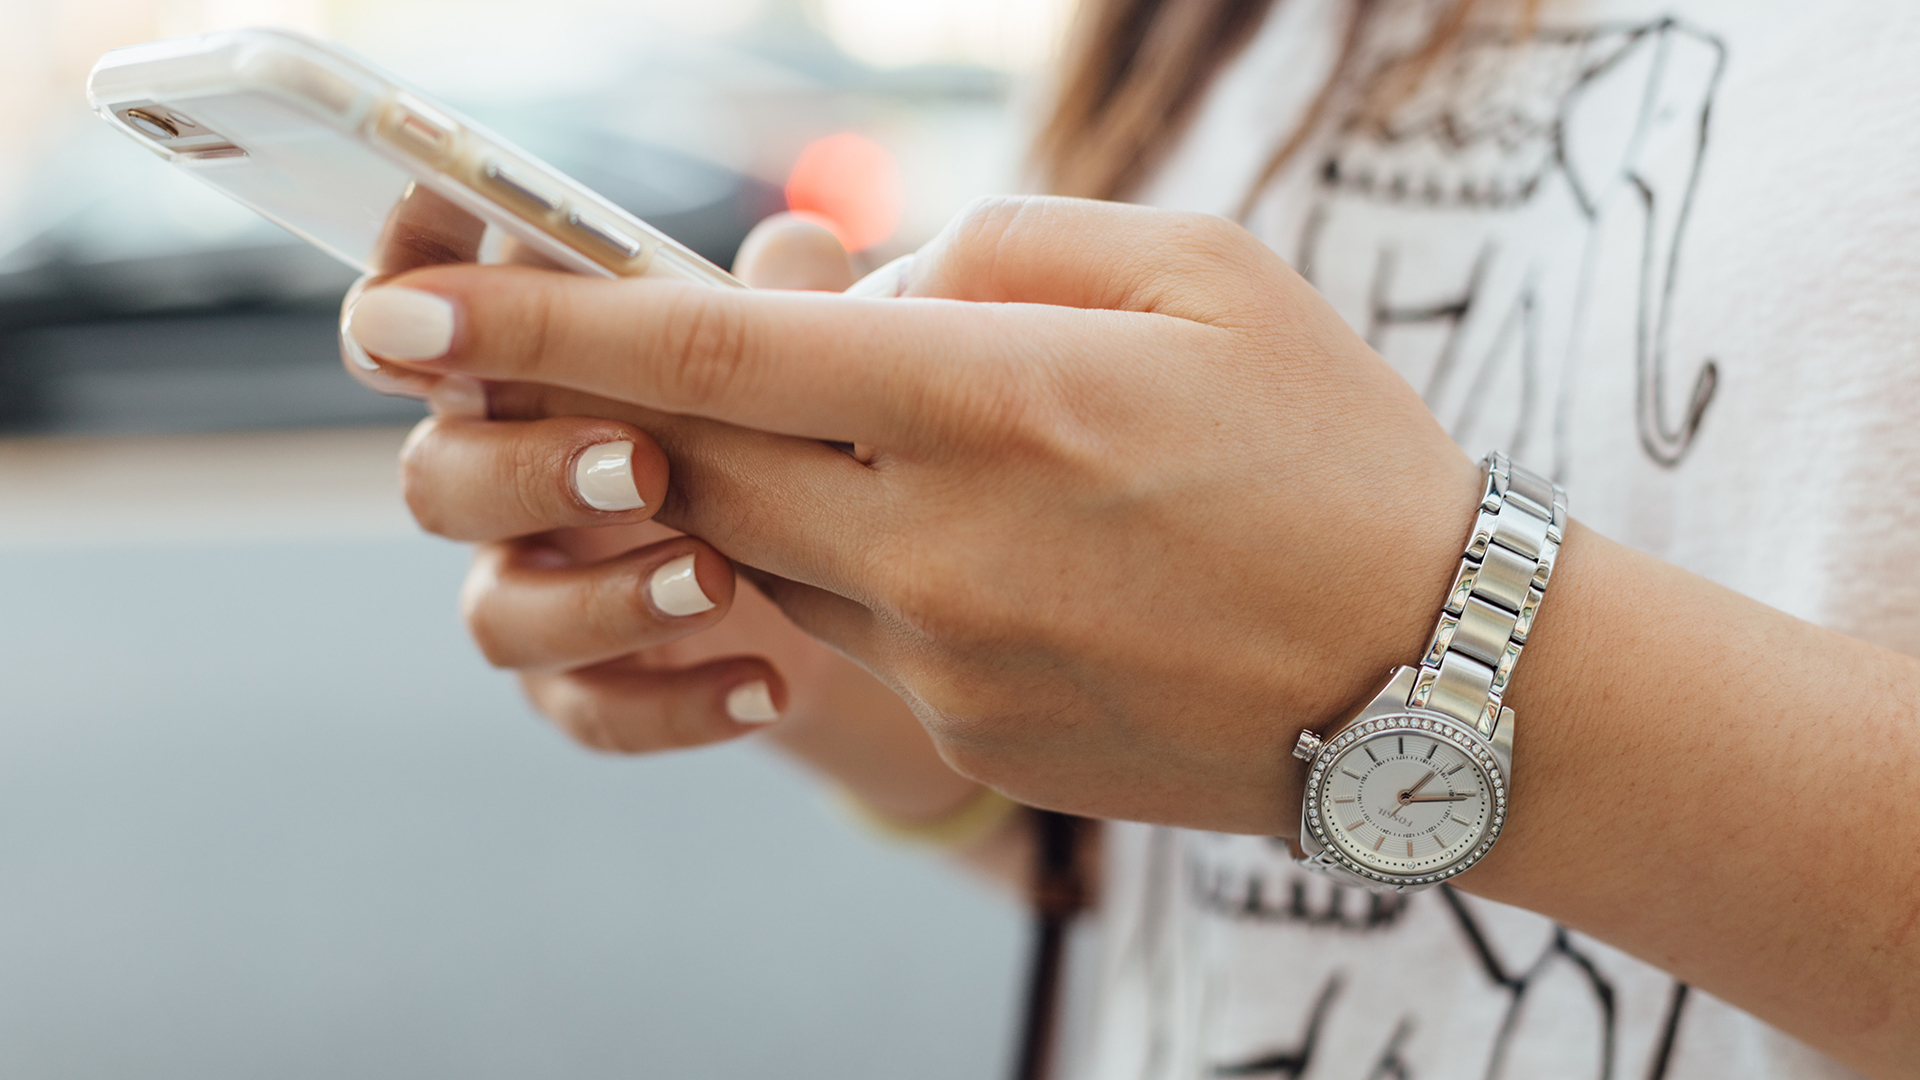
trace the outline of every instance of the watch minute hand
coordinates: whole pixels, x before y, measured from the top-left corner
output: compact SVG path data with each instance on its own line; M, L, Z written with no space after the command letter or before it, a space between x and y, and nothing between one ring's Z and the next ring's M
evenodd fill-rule
M1418 782L1398 795L1398 801L1403 805L1411 801L1418 792L1437 775L1437 771L1430 768L1424 777Z

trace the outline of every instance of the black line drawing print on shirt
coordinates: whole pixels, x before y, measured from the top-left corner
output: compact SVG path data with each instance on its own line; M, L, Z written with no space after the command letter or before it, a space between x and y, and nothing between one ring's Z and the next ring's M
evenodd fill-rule
M1229 867L1189 855L1186 868L1189 899L1199 907L1226 918L1270 923L1291 922L1364 933L1393 927L1404 913L1409 899L1406 894L1369 892L1345 887L1330 879L1308 879L1298 874L1274 874L1261 867ZM1285 841L1277 841L1279 850L1285 851Z
M1213 1076L1220 1078L1263 1077L1284 1077L1288 1080L1298 1080L1313 1062L1323 1025L1343 985L1342 977L1337 971L1327 979L1313 1005L1304 1026L1304 1031L1297 1045L1288 1049L1275 1051L1244 1062L1215 1065L1211 1071Z
M1613 1080L1617 1056L1618 1006L1616 989L1564 927L1556 924L1549 945L1522 971L1510 971L1493 950L1485 933L1463 899L1451 885L1442 885L1438 890L1473 949L1488 979L1511 995L1507 1011L1490 1052L1485 1075L1490 1080L1502 1078L1528 993L1536 981L1555 963L1570 963L1590 988L1602 1035L1601 1055L1596 1074L1599 1080ZM1674 980L1657 1043L1645 1074L1647 1080L1664 1080L1669 1068L1688 991L1687 985Z
M1637 440L1651 460L1671 468L1688 452L1717 386L1717 364L1701 360L1684 395L1673 393L1668 342L1680 255L1707 144L1712 108L1728 53L1721 39L1670 18L1644 24L1538 31L1522 38L1491 32L1468 38L1450 59L1421 70L1413 57L1385 63L1324 158L1296 266L1374 346L1410 376L1453 437L1474 452L1498 446L1518 457L1542 460L1550 441L1555 476L1565 476L1573 364L1580 359L1596 292L1605 283L1594 279L1602 235L1625 225L1615 215L1635 215L1638 246L1634 336ZM1369 105L1365 97L1410 84L1413 90L1388 103ZM1568 244L1569 228L1585 241Z
M1355 1010L1380 1010L1379 982L1401 979L1399 969L1366 964L1323 969L1319 991L1301 1012L1274 1018L1273 1039L1253 1051L1201 1058L1215 1078L1298 1079L1315 1059L1330 1053L1351 1071L1373 1056L1369 1080L1404 1079L1438 1066L1453 1075L1475 1070L1486 1080L1519 1080L1545 1068L1558 1075L1606 1080L1666 1080L1678 1044L1688 989L1672 978L1615 980L1608 975L1592 947L1556 923L1521 931L1484 922L1475 902L1448 887L1421 894L1372 894L1340 886L1295 868L1284 840L1250 850L1236 839L1189 833L1186 844L1162 843L1154 846L1152 864L1169 870L1184 861L1181 875L1156 872L1154 881L1173 880L1196 911L1222 924L1244 926L1249 933L1291 932L1394 939L1415 929L1406 918L1413 903L1441 908L1464 950L1458 960L1477 970L1492 999L1465 1012L1482 1019L1441 1037L1461 1059L1422 1060L1435 1051L1412 1037L1427 1025L1447 1030L1416 998L1391 1006L1378 1019L1399 1015L1383 1050L1359 1046L1320 1047L1319 1034L1326 1023L1349 1023ZM1165 1014L1155 1011L1148 1078L1180 1074L1164 1053L1172 1041ZM1176 998L1169 956L1145 964L1157 1009L1167 1009ZM1643 996L1662 993L1668 997L1657 1030L1623 1028L1623 1014L1645 1015L1652 1003ZM1388 908L1353 902L1364 898L1392 900ZM1437 927L1426 921L1419 933L1432 934ZM1405 941L1415 953L1428 947ZM1588 1033L1569 1042L1569 1032Z
M1562 960L1569 961L1587 978L1601 1023L1601 1056L1597 1070L1597 1080L1611 1080L1614 1074L1617 1014L1614 989L1590 960L1572 944L1564 927L1556 925L1549 945L1522 971L1510 972L1493 951L1475 919L1451 884L1438 889L1475 951L1488 978L1511 996L1490 1052L1485 1076L1490 1080L1502 1077L1528 994L1533 984L1550 965Z

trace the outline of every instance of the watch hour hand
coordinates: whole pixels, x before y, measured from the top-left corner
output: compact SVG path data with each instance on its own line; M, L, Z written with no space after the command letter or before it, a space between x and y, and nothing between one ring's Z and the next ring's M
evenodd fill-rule
M1446 801L1460 801L1474 797L1470 794L1451 794L1447 795L1417 796L1410 796L1404 801L1407 803L1422 803Z

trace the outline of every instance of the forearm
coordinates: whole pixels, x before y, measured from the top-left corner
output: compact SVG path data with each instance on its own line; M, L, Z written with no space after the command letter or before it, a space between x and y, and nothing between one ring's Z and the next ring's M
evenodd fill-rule
M1461 886L1483 895L1544 913L1648 960L1876 1076L1920 1075L1920 817L1920 663L1795 619L1575 526L1563 550L1554 584L1507 700L1518 714L1514 815L1501 845Z

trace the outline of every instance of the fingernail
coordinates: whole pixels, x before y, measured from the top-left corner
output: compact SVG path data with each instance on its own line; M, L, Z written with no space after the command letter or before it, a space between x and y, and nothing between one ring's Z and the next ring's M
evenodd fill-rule
M576 490L582 499L595 509L603 511L625 511L641 508L646 505L638 493L632 470L633 441L616 441L593 446L582 452L575 466L574 479Z
M340 343L343 354L358 368L367 372L379 372L381 368L377 361L373 360L352 336L347 332L347 325L344 319L341 326Z
M347 334L343 323L339 338L339 343L343 353L354 366L362 370L364 374L362 381L372 389L382 394L419 400L426 400L430 395L412 382L396 377L391 369L384 367L372 358Z
M753 724L765 724L779 720L779 714L773 703L768 684L761 679L732 688L726 696L726 709L729 716L737 722Z
M431 410L436 416L486 419L489 415L489 405L485 383L466 376L448 375L440 378L429 394L428 401Z
M451 302L430 293L402 287L379 287L362 292L347 316L347 333L373 356L400 361L426 361L444 356L451 347L455 324L455 309Z
M656 569L649 580L648 590L654 606L669 617L684 617L712 610L716 605L702 590L695 573L695 555L689 554L670 561Z

